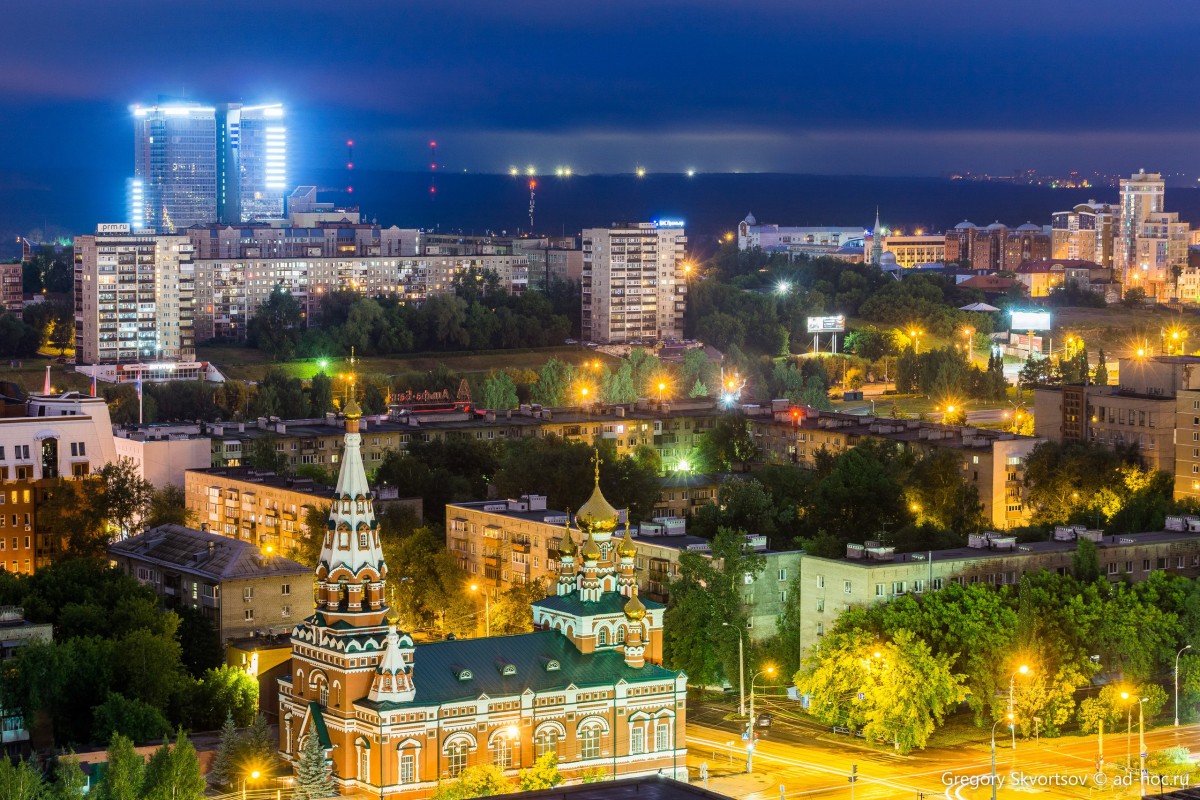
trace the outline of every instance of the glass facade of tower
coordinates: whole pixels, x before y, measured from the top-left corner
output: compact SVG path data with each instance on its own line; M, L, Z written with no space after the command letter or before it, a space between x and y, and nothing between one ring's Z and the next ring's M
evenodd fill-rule
M228 225L265 218L283 217L287 167L285 113L282 104L251 106L228 104L218 109L218 197L219 221Z
M217 143L215 108L191 103L180 103L134 108L135 136L135 182L140 182L144 226L163 232L181 231L192 225L214 222L217 216Z

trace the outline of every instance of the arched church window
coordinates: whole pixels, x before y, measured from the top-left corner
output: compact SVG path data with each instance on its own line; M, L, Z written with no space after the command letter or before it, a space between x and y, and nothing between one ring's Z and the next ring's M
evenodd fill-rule
M597 646L602 647L607 646L608 640L607 629L602 628L598 631L597 638Z

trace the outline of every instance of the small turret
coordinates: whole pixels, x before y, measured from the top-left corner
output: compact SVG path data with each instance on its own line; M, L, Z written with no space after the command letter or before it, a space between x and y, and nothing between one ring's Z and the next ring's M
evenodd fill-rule
M643 638L643 621L646 615L646 609L637 596L637 588L634 584L630 599L625 605L624 609L627 633L623 650L625 663L629 666L635 668L643 668L645 661L645 644Z
M619 564L617 570L617 589L622 595L630 596L631 587L636 585L635 568L635 561L637 549L631 535L630 523L627 518L624 537L618 545L616 551L619 558Z

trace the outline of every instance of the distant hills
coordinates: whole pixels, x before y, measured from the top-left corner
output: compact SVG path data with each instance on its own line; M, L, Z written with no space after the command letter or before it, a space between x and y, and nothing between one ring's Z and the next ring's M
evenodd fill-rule
M631 175L540 176L536 180L534 230L545 233L578 232L582 227L624 220L684 219L696 246L713 241L752 211L759 221L795 225L872 225L877 204L885 226L941 231L966 218L980 225L992 222L1049 224L1051 213L1089 199L1116 201L1117 190L1105 188L1073 190L931 178L758 174L651 174L641 179ZM485 174L438 173L435 193L430 193L430 174L356 170L353 193L327 192L322 199L361 206L366 217L387 224L472 233L529 231L529 177ZM123 172L49 170L36 172L0 171L0 258L15 253L15 236L47 231L50 236L91 231L98 221L120 221L123 215ZM1167 210L1181 211L1181 218L1200 223L1200 189L1167 190ZM345 187L346 173L332 170L318 173L308 182L323 187Z

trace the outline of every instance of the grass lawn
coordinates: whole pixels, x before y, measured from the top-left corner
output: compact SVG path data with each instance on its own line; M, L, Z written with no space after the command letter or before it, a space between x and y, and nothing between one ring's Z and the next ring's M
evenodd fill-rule
M41 393L43 389L47 364L51 365L51 378L52 388L56 391L74 390L86 393L90 390L91 381L88 376L75 372L74 365L53 363L50 359L39 357L15 359L21 366L17 368L10 368L8 359L0 361L0 372L6 380L10 380L18 384L28 393Z
M562 346L550 348L495 351L431 353L400 356L365 357L356 360L356 370L363 375L399 375L416 372L428 372L442 364L462 374L512 368L536 370L552 357L574 364L597 360L615 365L619 360L581 346ZM214 363L229 379L259 381L273 365L296 377L308 379L319 371L318 359L307 359L273 363L255 349L231 346L203 346L197 348L197 359ZM328 372L333 374L348 368L348 358L330 358Z

